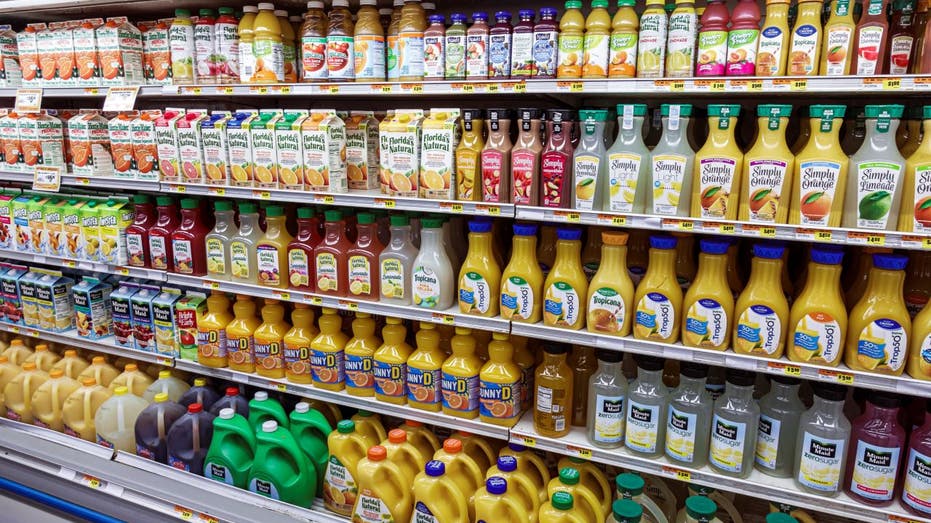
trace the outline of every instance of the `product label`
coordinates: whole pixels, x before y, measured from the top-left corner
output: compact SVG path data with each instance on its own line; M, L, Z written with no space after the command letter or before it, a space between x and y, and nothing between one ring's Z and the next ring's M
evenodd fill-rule
M921 374L920 378L931 377L931 334L928 334L918 348L920 356L918 359L918 368Z
M782 190L786 177L787 163L782 160L756 159L749 161L749 184L746 190L749 195L748 207L750 221L757 222L774 223L779 206Z
M667 340L673 336L673 329L675 321L675 310L670 300L663 294L656 292L650 292L643 296L636 309L634 329L635 335L641 339Z
M335 456L331 455L328 461L324 479L323 497L325 506L332 511L342 514L348 514L352 511L358 492L358 487L349 469Z
M157 236L149 235L149 248L152 268L160 270L168 270L169 266L169 262L167 252L167 241L165 237L161 236Z
M194 27L194 40L196 63L196 71L198 79L211 79L217 76L216 65L213 60L215 53L215 24L199 24Z
M126 238L128 260L129 266L141 267L145 266L145 255L144 250L143 237L141 234L133 233L127 233ZM208 256L209 256L210 244L208 239ZM209 269L209 258L208 259L208 271Z
M424 74L424 65L425 53L424 36L423 32L412 32L400 32L398 36L398 61L399 77L404 77L423 78Z
M544 310L543 314L545 324L553 326L575 327L579 323L581 299L578 293L569 282L555 281L546 289L544 297Z
M176 469L188 472L190 472L190 464L186 461L178 457L168 454L168 465ZM252 483L254 483L258 480L253 479ZM262 493L258 491L254 492Z
M289 283L294 287L305 287L310 285L311 281L309 262L309 258L307 252L302 249L290 249L288 252L288 265Z
M488 56L487 58L489 36L486 32L481 34L470 34L466 36L466 76L472 78L486 78L488 71Z
M581 78L584 47L584 39L582 35L572 35L560 34L558 40L558 59L557 76L561 78Z
M712 428L709 457L709 461L718 468L729 472L740 473L743 469L744 450L746 446L746 424L725 419L715 414L712 421Z
M696 66L696 76L724 76L728 52L728 31L703 31L698 34L698 56Z
M461 412L469 412L474 411L479 408L480 383L478 375L467 377L456 376L449 373L443 372L441 385L442 389L443 403L444 408Z
M396 521L389 508L382 499L376 496L373 492L368 489L362 489L359 494L359 498L352 510L352 521L359 523L395 523Z
M301 56L303 73L301 78L305 81L314 81L323 80L328 77L327 62L327 41L326 37L318 36L303 36L301 39L302 51Z
M197 343L198 358L226 358L227 341L225 329L205 329L199 328Z
M883 26L867 26L860 29L857 45L858 60L857 61L857 70L850 73L859 76L870 76L882 72L875 69L879 58L879 50L884 40L885 34Z
M511 174L513 185L513 190L512 199L514 203L529 205L533 203L532 200L534 184L538 183L539 157L530 150L519 150L512 152L511 160Z
M261 366L268 370L284 369L284 360L282 352L281 341L260 341L256 340L254 344L254 353L256 366Z
M759 29L742 29L740 30L731 30L728 35L727 67L725 72L729 76L750 76L754 75L756 70L757 52L758 44L760 33Z
M668 154L666 155L653 155L652 160L652 166L653 214L662 215L676 215L678 210L683 179L687 174L688 160L685 156Z
M915 204L913 218L913 227L915 232L920 232L927 233L931 232L931 164L920 164L915 166L915 189L914 198Z
M454 36L446 35L445 40L445 78L462 79L465 75L465 57L466 53L465 40L465 36L456 35Z
M345 378L344 355L344 351L340 350L334 351L324 351L313 348L310 352L310 364L313 376L313 381L317 383L337 385L344 382ZM307 347L296 347L295 351L306 351ZM288 344L286 344L286 361L288 356L287 352L288 348ZM296 359L301 360L299 352ZM305 356L302 361L307 361ZM306 372L301 367L299 370Z
M692 76L692 69L694 61L697 24L697 17L695 12L682 11L684 12L674 12L669 18L667 42L666 71L668 76L675 77Z
M399 259L395 258L385 258L381 260L380 277L380 285L382 297L387 298L403 299L406 294L407 283L405 279L404 267Z
M339 292L339 287L338 261L335 256L331 253L324 252L316 255L316 264L317 290L321 292Z
M571 175L571 172L567 172L570 158L565 153L557 152L547 152L542 155L541 164L541 205L545 207L563 207L563 197L569 197L563 194L566 190L567 175Z
M601 159L600 157L592 155L576 155L573 160L575 177L575 200L573 209L592 210L596 193L597 181Z
M571 420L567 419L571 414L571 399L566 388L554 388L536 385L534 419L535 425L539 426L546 431L560 432L566 429L568 424Z
M239 46L238 24L232 23L216 23L216 53L214 60L218 73L225 82L234 81L240 79L239 56Z
M840 356L842 348L841 344L844 333L841 329L838 322L829 314L822 312L812 312L802 317L796 326L792 338L793 350L798 358L804 361L809 361L813 363L825 363L832 364L836 362Z
M441 290L439 276L430 266L419 265L414 268L412 275L412 297L414 305L426 308L436 308L441 298Z
M194 263L192 249L190 241L173 239L172 244L174 263L174 271L183 274L193 274L194 270Z
M250 278L250 268L248 252L248 248L245 243L233 241L230 245L230 255L231 273L234 277L244 279Z
M557 31L535 31L533 34L533 48L534 76L553 78L557 73L557 61L559 44Z
M760 304L753 304L743 311L738 319L736 338L734 342L736 351L750 354L773 355L781 346L781 323L779 317L770 307Z
M254 340L252 336L248 336L242 337L238 336L234 336L227 334L227 354L231 364L248 366L253 363L254 344Z
M824 226L828 225L837 184L841 174L841 163L829 161L806 161L800 163L799 174L799 182L801 190L800 211L800 221L802 225L819 225Z
M374 360L374 370L375 390L376 394L391 397L399 398L406 396L406 386L407 366L405 363L397 364Z
M509 383L502 383L480 380L480 404L479 411L481 416L499 419L509 419L517 417L520 413L522 393L520 380Z
M636 74L636 65L638 42L637 31L630 32L614 33L610 36L609 45L608 75L612 78L627 77L634 77Z
M386 60L387 70L387 79L390 81L397 81L399 78L399 72L400 72L398 59L399 57L399 39L397 35L389 35L386 40L387 44Z
M276 42L264 38L260 39L257 38L253 44L253 57L256 68L253 78L261 74L269 75L260 77L265 81L284 82L284 66L283 45L280 41ZM260 64L264 64L262 70L257 66Z
M913 38L910 34L894 36L890 44L889 71L890 75L896 75L907 74L909 66L911 53L913 44Z
M683 341L688 345L696 347L714 348L723 346L728 327L728 320L726 312L718 301L708 298L702 298L693 303L686 313Z
M728 199L735 174L737 162L734 158L720 157L702 158L699 163L700 216L704 218L724 218L727 212Z
M502 177L506 170L504 153L495 149L484 149L480 155L480 161L482 177L482 193L483 201L490 202L496 202L501 201L501 196L500 192L502 185Z
M631 213L635 199L638 180L640 175L641 155L630 153L613 153L608 155L608 171L610 206L611 211Z
M440 35L434 36L424 36L424 79L431 79L440 80L444 79L445 64L444 47L444 37Z
M341 79L353 79L354 71L355 67L354 62L354 40L352 36L340 36L332 35L327 37L326 57L328 74L328 78L336 80Z
M370 356L364 356L345 354L345 374L347 387L359 389L369 389L374 390L375 385L373 367L373 358Z
M488 74L489 78L509 78L511 75L511 34L494 34L489 36L488 69Z
M817 72L819 65L814 59L819 50L820 42L820 27L816 27L810 24L804 24L795 28L792 34L791 49L788 59L787 70L787 75L800 76L806 76ZM774 68L778 66L778 62L775 62Z
M532 32L516 32L512 35L511 48L511 78L528 78L532 76L535 70L533 52L534 36Z
M384 36L371 35L356 35L354 42L354 64L355 78L358 80L369 80L376 81L385 79L385 40Z
M667 35L667 17L665 12L658 12L644 13L641 18L638 38L637 71L637 76L644 78L658 78L664 76L664 71Z
M852 35L852 31L850 27L837 25L826 28L825 35L827 56L823 58L827 59L826 76L838 76L847 74L848 56Z
M697 414L680 411L670 404L668 411L666 433L665 452L668 457L684 463L692 463L694 459L697 418Z
M828 439L815 436L805 431L801 442L802 448L797 479L802 485L815 490L829 492L837 491L840 487L840 475L842 463L845 458L845 439Z
M626 413L626 434L625 443L626 447L632 450L645 453L655 453L657 448L658 430L660 419L660 407L656 405L644 405L628 399Z
M623 440L625 423L624 396L596 394L594 409L595 416L593 433L592 437L594 442L605 444L618 444Z
M603 78L607 76L609 53L610 36L606 34L586 34L584 38L583 68L582 71L583 77L598 77Z
M893 319L884 318L871 321L860 333L857 342L857 358L860 364L871 371L893 373L901 370L906 361L907 335L902 325Z
M855 164L858 174L856 179L858 208L857 223L857 228L880 229L886 228L895 193L903 170L903 165L898 163L877 161L868 161Z
M439 404L442 400L443 396L441 392L442 376L440 369L428 370L407 366L407 396L409 402L415 402L425 404Z
M372 278L371 263L367 257L359 255L354 255L349 257L348 262L348 269L349 291L354 296L371 296L372 292Z
M892 500L898 473L901 449L897 447L883 447L869 444L859 439L857 444L850 489L865 498L880 501Z
M931 514L931 457L921 453L914 448L909 450L909 455L905 464L906 470L902 499L907 505L924 514Z
M776 468L778 452L778 448L781 429L781 421L761 414L758 425L758 434L755 452L755 462L760 466L767 469L772 470Z
M222 465L208 461L204 465L204 473L205 477L230 485L234 485L234 479L229 469Z
M588 305L588 324L593 327L595 331L613 334L620 333L624 325L627 309L622 295L614 289L607 287L603 287L593 290Z
M489 310L493 296L492 290L486 279L481 274L471 271L467 271L460 280L459 291L459 300L460 310L465 313L473 312L480 314L484 314Z
M756 74L759 76L775 76L778 72L786 36L779 27L770 26L764 28L760 34L757 56Z
M266 245L259 245L257 248L257 267L260 283L264 285L277 287L281 285L281 280L279 260L279 253L277 247Z

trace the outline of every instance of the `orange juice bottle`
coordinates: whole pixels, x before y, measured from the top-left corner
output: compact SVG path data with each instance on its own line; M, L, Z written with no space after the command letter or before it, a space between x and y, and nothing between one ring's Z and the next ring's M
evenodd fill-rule
M493 333L493 341L488 345L489 360L482 368L480 375L480 419L484 422L496 425L511 426L516 422L520 414L522 374L520 368L513 360L513 347L508 340L508 335L501 333Z
M783 259L784 247L776 245L754 244L753 249L754 257L751 263L751 273L749 281L737 300L734 315L737 320L733 328L734 352L774 358L781 358L785 348L789 307L782 288Z
M4 389L4 398L7 419L32 424L34 419L32 409L32 397L35 392L49 377L47 373L37 368L36 364L32 362L23 364L21 373L8 382Z
M542 506L539 513L539 523L581 523L594 520L583 517L581 512L576 509L575 497L570 492L555 492L550 501Z
M559 472L559 476L552 479L548 485L547 490L550 499L559 492L569 493L575 501L576 513L582 516L582 521L604 521L607 517L600 498L601 492L595 493L580 481L581 477L579 470L572 467L563 467ZM542 516L546 503L541 509ZM611 500L609 495L606 500ZM541 519L541 523L545 520Z
M90 365L90 362L80 357L75 349L69 349L64 352L64 356L57 362L53 366L51 370L61 369L66 376L75 379Z
M584 37L585 19L581 11L582 2L578 0L568 0L565 4L565 11L560 19L558 44L557 73L557 78L581 78L582 70L584 47Z
M841 223L849 160L840 147L839 140L840 128L847 108L842 105L813 105L809 107L811 136L804 148L797 154L793 180L793 193L790 206L789 223L796 225L838 227Z
M274 5L270 3L258 3L258 11L253 22L253 50L255 69L253 74L249 81L253 83L279 83L284 82L284 54L280 23L274 12Z
M60 360L60 355L50 351L48 345L44 343L35 346L35 351L27 357L24 363L32 362L36 364L37 368L45 372L49 372L55 363Z
M608 0L593 0L591 4L592 9L586 20L583 48L582 78L607 78L609 52L609 42L611 37L612 19L607 9L608 5Z
M632 78L636 75L637 53L638 34L640 22L634 9L635 5L634 0L619 0L617 3L618 9L612 19L612 30L609 45L608 76L612 78Z
M320 332L310 343L311 355L311 365L313 372L313 380L314 386L325 390L340 391L345 388L344 353L345 346L349 339L341 330L342 320L338 315L336 309L328 308L323 308L319 322ZM298 321L295 319L295 327Z
M255 372L254 353L254 332L261 325L261 321L255 316L256 307L250 296L244 295L237 295L235 304L233 306L234 315L233 320L228 323L225 330L225 335L227 343L226 352L230 369L242 372Z
M817 76L819 71L822 36L821 12L823 4L822 0L801 0L798 4L798 13L791 35L786 73L791 76Z
M425 465L425 469L415 477L413 485L414 507L413 521L440 521L452 523L470 523L471 495L462 491L456 483L454 473L448 472L446 466L442 461L432 460Z
M111 395L109 390L95 381L93 377L86 377L81 380L81 386L65 398L62 411L63 432L71 436L94 442L96 438L96 430L94 422L94 418L97 410L103 402L107 400Z
M258 10L256 6L243 6L243 14L239 22L237 30L239 38L238 54L239 68L239 83L250 83L255 72L255 56L253 51L254 35L254 23Z
M499 456L513 456L517 461L517 469L530 478L537 487L541 504L547 500L546 487L551 479L550 470L545 461L536 453L524 446L516 443L511 443L501 451Z
M413 350L405 341L407 330L399 318L388 317L382 332L383 344L373 355L374 364L375 396L380 401L396 404L407 404L407 389L406 385L407 371L406 367L408 358Z
M288 275L288 259L287 248L293 239L286 227L286 218L284 214L284 210L281 206L273 205L266 208L266 228L265 233L258 241L256 247L258 278L258 284L265 287L288 288L289 284L288 278L283 275Z
M661 235L650 235L649 261L648 268L635 293L634 338L672 343L678 341L682 314L682 290L675 275L677 239L673 236Z
M290 382L308 384L313 383L312 360L312 343L319 332L313 324L314 314L307 304L295 304L291 316L293 326L285 335L283 339L283 349L285 365L285 376Z
M387 432L378 414L363 410L359 410L351 419L355 424L355 430L369 441L369 446L374 446L387 438Z
M461 312L471 314L488 317L497 316L499 311L501 270L493 249L492 223L488 221L471 220L468 225L469 229L469 246L468 253L460 269L458 282L459 294L459 308Z
M92 358L91 365L82 371L77 378L81 382L86 378L93 378L96 383L104 387L109 387L110 383L121 373L115 367L106 362L106 358L102 356L96 356Z
M229 311L229 300L222 291L213 290L207 301L207 311L202 318L197 321L198 336L197 357L197 362L207 367L220 368L227 367L228 363L226 329L233 318Z
M353 337L347 343L345 347L345 367L347 392L351 395L369 397L374 395L375 387L373 367L373 357L376 350L381 346L382 342L375 333L376 325L370 314L357 312L352 324Z
M15 338L10 341L9 345L0 355L7 357L10 362L16 365L20 365L33 353L32 349L25 345L24 341L19 338Z
M413 479L431 458L431 454L424 454L413 444L407 440L407 433L401 429L394 429L389 431L387 440L380 443L387 451L387 459L397 465L405 475L406 479L402 484L407 485L412 484Z
M560 343L551 343L544 346L543 360L537 368L534 383L535 390L533 418L535 431L543 436L552 437L561 437L568 434L573 410L573 374L567 362L568 346ZM586 388L588 384L578 384Z
M440 342L440 335L433 323L421 322L420 327L416 335L417 348L409 357L407 363L407 387L408 405L418 409L439 412L442 406L441 368L445 359L445 355L439 346Z
M851 59L850 55L854 32L856 25L854 21L850 0L832 0L830 17L824 26L822 44L821 59L819 71L821 76L841 76L850 74Z
M545 501L540 493L545 493L545 487L537 485L532 477L518 469L518 460L513 456L503 455L498 458L496 465L488 469L486 473L486 478L499 477L506 480L510 489L519 497L526 510L532 514L538 514L540 507Z
M122 386L127 388L129 393L142 398L146 389L153 383L153 379L147 374L138 369L138 364L125 364L124 372L111 381L109 387L110 391L114 392L116 388Z
M470 511L473 505L473 495L483 484L486 470L468 454L464 453L462 441L452 437L445 440L441 449L437 450L432 458L444 463L446 471L453 479L459 490L463 492L469 501Z
M65 375L61 368L49 372L49 379L39 386L32 397L32 411L35 425L45 428L49 428L58 431L63 430L62 408L67 397L81 387L79 382Z
M460 327L455 327L455 335L450 341L452 353L444 362L441 368L441 383L443 399L442 408L443 412L448 415L470 419L476 418L479 413L479 377L483 361L475 354L476 340L471 335L471 329Z
M588 288L588 283L581 264L581 230L576 228L560 227L557 231L556 259L544 283L543 321L545 325L577 330L585 325Z
M3 356L0 356L0 404L2 404L4 400L3 395L3 391L8 383L14 379L22 370L20 366L16 365L9 361L7 357Z
M908 340L911 333L912 323L903 298L903 289L907 256L894 254L873 254L873 266L870 270L867 288L862 297L850 311L844 361L852 369L891 375L901 375L908 360Z
M263 322L255 331L253 335L254 341L254 353L257 373L262 376L281 379L285 377L285 370L283 350L283 338L291 327L284 319L285 309L277 300L266 299L261 312Z
M727 252L729 245L728 240L710 239L702 239L700 243L701 251L698 271L692 284L685 294L682 307L685 312L685 320L682 324L682 339L684 346L704 348L724 351L729 347L733 319L734 300L726 280Z
M401 522L410 520L413 507L413 496L411 490L413 478L393 461L387 459L388 453L384 446L376 445L368 450L366 457L359 461L357 472L359 494L352 511L352 521L370 522L391 521Z
M514 521L531 522L535 521L535 515L531 515L522 502L515 489L509 487L508 481L502 477L494 476L487 479L484 486L474 494L475 521Z
M579 458L566 456L560 459L557 466L558 470L568 467L573 468L579 471L580 478L579 483L595 494L597 498L601 500L602 504L602 508L606 514L610 513L610 506L613 493L613 490L604 473L600 468L590 461Z
M450 438L459 440L462 444L463 452L470 457L479 465L480 470L486 471L495 461L498 453L498 449L496 445L492 445L486 438L466 432L460 430L452 434Z
M836 366L840 363L844 348L844 337L847 331L848 319L840 282L843 251L826 247L813 247L804 288L791 307L787 340L789 360L831 366Z
M357 496L357 465L366 455L368 449L377 444L356 430L356 424L351 420L342 420L337 425L337 429L329 434L327 444L330 456L324 477L323 495L325 508L338 514L346 516L350 516Z
M421 422L413 420L407 420L397 428L405 431L408 441L414 445L423 455L427 456L428 460L431 459L435 452L440 448L440 444L436 435Z

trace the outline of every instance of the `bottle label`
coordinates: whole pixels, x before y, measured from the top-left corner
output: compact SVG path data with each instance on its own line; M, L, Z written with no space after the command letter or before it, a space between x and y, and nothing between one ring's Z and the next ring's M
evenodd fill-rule
M357 35L354 40L354 71L356 80L369 80L376 81L385 79L385 41L384 36L374 35Z
M395 523L395 519L386 503L369 489L362 489L359 493L359 497L352 510L352 521L359 523Z
M833 492L838 491L840 487L840 475L842 463L845 458L845 439L830 439L817 437L805 431L803 435L801 456L798 471L797 481L804 486L818 491Z
M196 70L197 77L201 79L210 79L215 78L217 73L213 59L215 52L215 24L199 24L194 27L194 38Z
M128 262L129 266L140 267L145 266L146 261L144 255L144 250L143 237L141 234L133 233L126 234L126 239ZM208 239L208 254L210 245ZM209 260L208 262L208 270L209 268Z
M214 238L208 238L206 241L207 267L209 275L226 275L225 251L224 244L220 239Z
M198 329L197 349L199 358L227 358L227 342L225 329Z
M445 78L444 73L445 69L444 40L444 36L424 36L424 79L430 79L441 80Z
M155 236L149 235L149 242L151 262L152 269L163 270L167 270L169 263L167 253L167 247L166 238L162 236Z
M583 77L592 77L603 78L607 77L610 43L610 36L606 34L586 34L584 38L584 43L583 64L582 73Z
M831 210L837 186L841 173L841 163L829 161L806 161L800 163L799 176L799 185L801 189L800 212L800 224L805 225L813 225L828 226Z
M188 472L191 472L189 463L182 459L176 456L169 454L168 457L168 465L176 469ZM253 483L257 480L253 479Z
M914 200L915 204L913 216L913 228L915 232L922 232L926 233L931 232L931 164L920 164L915 166L915 187Z
M412 275L412 297L414 305L426 308L436 308L441 299L442 290L441 288L438 274L429 266L419 265L414 268Z
M339 514L351 514L358 492L358 486L348 468L335 456L331 455L328 461L324 479L323 497L326 508Z
M250 279L250 266L247 246L242 242L231 242L230 247L230 254L231 276L241 279Z
M335 256L331 253L322 252L316 255L316 264L317 290L321 292L339 292L339 285L338 262Z
M652 160L653 214L664 215L676 215L678 211L683 180L686 174L688 160L685 156L669 154L667 155L653 155Z
M372 274L370 261L367 257L359 255L354 255L349 257L348 262L348 269L349 291L354 296L372 296Z
M227 345L226 350L230 364L241 365L253 365L254 341L252 336L243 337L227 335Z
M780 347L782 341L781 334L781 323L779 317L770 307L760 304L755 304L750 306L742 312L738 320L736 333L735 346L736 351L749 354L774 355Z
M699 162L700 217L705 218L724 218L728 211L727 207L731 189L735 174L737 161L733 158L721 157L702 158Z
M871 229L885 229L887 224L895 193L903 171L903 165L899 163L876 161L867 161L856 164L858 175L856 179L858 200L857 227Z
M575 178L575 200L573 209L592 210L594 206L594 202L596 194L596 188L598 184L598 177L601 158L593 155L578 155L573 158Z
M857 342L857 360L865 368L875 372L884 372L891 373L900 372L906 361L907 335L902 325L893 319L884 318L871 321L860 333Z
M284 68L283 45L280 41L277 42L270 40L256 38L253 44L253 57L255 65L255 71L253 75L253 81L260 80L265 82L278 83L284 82Z
M685 325L683 336L683 341L688 345L696 347L714 348L721 347L724 343L728 327L728 320L726 312L718 301L708 298L702 298L693 303L686 314Z
M726 74L729 76L750 76L754 75L756 70L757 52L760 33L759 29L742 29L729 31L727 42L727 63Z
M260 283L269 286L281 286L281 278L279 260L279 253L277 247L266 245L259 245L257 248L257 267Z
M480 402L479 411L481 416L499 419L512 419L520 415L522 394L520 380L509 383L492 382L480 379Z
M430 370L426 370L408 366L407 369L407 393L408 401L425 404L438 405L442 400L441 386L442 380L440 369Z
M761 467L770 470L775 470L777 464L778 448L781 429L781 421L762 414L759 419L758 428L758 435L755 452L755 463Z
M910 57L913 44L913 37L910 35L898 35L893 38L890 44L889 73L895 75L907 74L910 62Z
M746 424L725 419L715 414L712 421L712 428L709 457L709 461L719 469L739 474L743 471L743 462L746 443Z
M692 76L695 53L695 48L697 24L697 17L694 11L688 11L674 12L669 18L667 42L666 70L667 76L674 77Z
M914 377L922 378L931 377L931 334L928 334L919 347L918 370L921 376L916 376Z
M261 367L270 371L284 368L284 360L280 341L273 341L265 343L256 341L254 345L255 362L257 367Z
M486 149L481 152L480 157L482 180L482 196L484 201L489 202L496 202L501 201L501 196L500 192L502 184L502 177L506 170L504 153L495 149Z
M787 164L784 160L757 159L749 161L749 183L746 194L749 194L749 220L753 222L760 222L771 223L775 222L777 212L779 208L782 189L786 179Z
M667 34L667 18L665 12L657 12L653 13L644 13L641 18L639 36L638 34L637 76L641 78L658 78L664 75Z
M488 67L488 74L489 78L509 78L511 75L511 34L494 34L489 36Z
M397 364L374 360L374 370L375 390L376 394L390 397L399 398L406 396L406 386L407 366L405 363Z
M555 326L574 327L578 324L580 319L581 299L577 291L568 282L560 281L555 281L546 289L544 299L544 321L546 325Z
M534 185L538 177L539 161L538 156L529 150L520 150L512 152L511 160L511 172L513 187L512 201L516 204L530 205L534 203L532 200Z
M696 435L697 414L683 412L670 405L668 411L667 419L665 452L668 457L684 463L692 463L694 459Z
M187 240L181 240L173 239L172 246L174 261L174 271L183 274L193 274L194 270L194 263L191 242Z
M463 377L457 376L449 373L443 372L441 385L442 389L443 407L450 410L461 412L472 412L479 408L479 391L480 387L479 376Z
M487 32L480 34L470 34L466 36L466 55L465 59L466 65L466 76L472 78L486 78L488 71L488 59L487 54L489 37Z
M465 313L473 312L483 314L489 310L493 296L491 288L488 282L481 274L471 271L467 271L460 280L459 293L459 300L460 310Z
M879 58L879 50L884 40L884 27L880 26L868 26L860 29L857 45L858 58L856 76L870 76L882 72L876 70L877 63Z
M532 77L535 69L533 52L534 36L532 32L516 32L512 35L511 48L511 78L528 78Z
M571 177L571 172L567 172L570 158L566 154L561 152L551 151L543 154L541 161L541 204L545 207L553 207L558 208L563 206L563 198L569 195L564 195L567 178Z
M634 205L642 158L639 154L629 153L613 153L608 155L608 166L610 211L631 213Z
M217 52L214 59L221 78L226 82L239 79L239 44L238 25L234 23L216 23L216 35L217 41L216 46Z
M193 26L188 23L172 23L168 33L171 61L172 75L177 82L192 82L194 78L195 57L194 30Z
M810 24L804 24L795 28L792 35L791 48L788 58L787 75L796 76L806 76L817 73L819 65L813 58L819 53L820 39L820 27L816 27ZM778 62L775 62L774 67L778 67Z
M610 444L618 444L622 442L624 436L625 414L624 405L625 397L618 395L608 395L596 394L594 408L595 415L592 439L595 443Z
M632 450L645 453L653 453L657 451L658 430L660 421L660 407L656 405L644 405L628 399L626 413L626 436L625 443L626 447Z
M557 73L558 41L558 31L535 31L533 34L533 50L534 76L546 77L550 78L555 77Z
M675 308L667 296L657 292L649 292L643 296L636 309L634 331L637 338L644 339L666 340L672 338L675 319Z
M613 334L617 334L621 332L624 326L627 311L623 296L614 289L607 287L601 287L592 291L588 306L588 325L594 328L594 331Z
M368 389L374 390L375 383L374 379L373 360L372 356L362 356L347 354L345 356L345 371L347 388Z
M403 299L406 294L407 283L405 280L404 268L400 260L396 258L386 258L381 260L380 275L380 285L382 297L386 298Z
M289 281L292 287L305 287L311 284L311 278L309 264L309 260L307 252L302 249L292 249L288 251L288 265Z
M314 382L318 383L336 385L343 383L345 379L344 354L344 350L330 351L323 351L316 349L312 349L310 355L310 361Z
M445 78L462 79L465 75L465 58L466 52L465 41L465 37L460 35L452 36L446 35L445 40Z
M408 77L423 78L424 74L424 63L425 55L424 36L423 32L400 32L398 36L398 59L399 77Z
M608 74L610 78L631 78L636 76L637 70L636 64L638 43L637 32L612 33L609 42L609 51Z
M826 29L826 50L827 54L826 59L826 76L838 76L847 74L847 69L852 33L851 27L836 25Z
M572 35L560 34L558 40L558 56L557 77L562 78L581 78L582 68L584 45L584 39L582 35Z
M786 34L778 27L770 26L764 28L760 34L758 49L757 53L756 74L759 76L776 76L779 71L783 49L785 42Z
M908 460L905 465L906 471L902 499L906 504L919 512L925 514L931 514L931 496L927 495L931 492L931 457L921 453L912 447L909 452Z
M327 64L327 41L326 37L318 36L303 36L301 40L302 46L302 67L303 71L302 78L306 81L317 81L327 79L328 75Z
M535 394L534 423L545 431L558 432L566 430L572 410L571 399L565 388L554 388L537 385Z
M896 480L898 476L898 468L901 450L899 447L883 447L869 444L859 439L857 445L850 490L867 499L879 501L887 501L893 498Z
M696 76L724 76L728 56L728 32L726 31L703 31L698 34L698 56L696 66Z
M234 485L234 479L230 470L226 466L208 461L204 465L204 473L205 477L230 485Z
M238 46L240 71L239 75L240 83L251 83L255 71L255 56L253 46L247 44Z
M390 81L397 81L400 73L398 58L399 58L399 37L396 35L393 36L389 35L386 40L387 42L387 52L386 56L387 64L387 79Z
M328 73L328 78L335 80L342 79L353 79L354 71L354 38L351 36L327 36L327 42L326 57Z
M793 350L797 359L801 361L808 361L814 363L822 363L833 364L838 361L842 348L841 344L844 333L841 329L838 322L829 314L824 312L812 312L802 317L796 326L792 337L793 341Z
M417 501L414 506L414 513L412 519L413 522L418 523L441 523L439 519L437 519L423 502Z

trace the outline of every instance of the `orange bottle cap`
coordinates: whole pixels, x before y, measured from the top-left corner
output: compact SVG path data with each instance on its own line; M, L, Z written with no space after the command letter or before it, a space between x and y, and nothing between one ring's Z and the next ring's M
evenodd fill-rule
M137 370L138 370L138 366L135 364L130 363L132 364L126 364L124 368L125 372L133 372Z
M92 362L94 364L101 364L105 363L105 357L101 356L97 356L93 357Z
M91 387L95 385L96 385L96 379L92 377L87 377L82 380L82 385L86 387Z
M34 362L27 362L22 365L22 370L25 371L29 371L36 370L37 366Z
M606 231L602 233L602 240L605 245L613 245L622 246L627 244L629 234L625 232L611 231Z
M454 454L462 451L462 442L458 439L453 438L449 438L444 441L443 446L443 450L448 453Z
M407 441L407 434L404 430L400 429L394 429L389 432L388 436L389 442L394 443L402 443Z
M367 458L372 461L381 461L387 459L387 450L384 446L377 445L370 448L367 453Z
M406 426L415 427L422 427L424 423L414 420L406 420L405 423Z
M77 351L73 349L69 349L64 352L65 357L77 357Z
M51 378L61 378L64 374L63 370L59 369L54 369L50 371L49 376Z

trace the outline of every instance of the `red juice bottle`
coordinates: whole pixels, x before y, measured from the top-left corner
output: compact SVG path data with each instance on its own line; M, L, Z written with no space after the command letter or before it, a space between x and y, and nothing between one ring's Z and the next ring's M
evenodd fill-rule
M923 425L913 431L910 437L907 456L904 466L905 472L901 499L903 505L908 511L921 517L931 517L931 503L926 494L931 488L931 402L927 402L926 406L927 410Z
M181 200L181 225L171 234L173 257L173 272L195 276L201 276L206 275L206 248L205 237L210 231L202 219L200 203L197 199L188 198Z
M759 6L755 0L740 0L731 15L731 26L728 36L728 42L726 76L750 76L755 75L756 67L756 59L760 35L760 29L761 15Z
M873 391L867 399L864 412L852 422L850 450L847 454L845 488L852 497L865 504L876 506L886 506L891 504L895 496L897 482L906 444L906 431L899 422L900 398L893 394Z
M569 110L547 110L546 127L546 144L541 155L541 178L540 205L546 207L567 208L570 198L570 185L572 177L572 160L574 149L571 138L573 129L572 114Z
M552 79L556 78L556 74L559 32L556 17L558 13L557 8L545 7L540 10L541 20L535 24L533 30L533 78Z
M324 239L314 248L316 284L316 292L334 296L346 296L348 289L347 266L346 260L348 251L352 245L346 236L346 223L343 219L341 210L327 210L325 214Z
M319 219L315 216L313 208L301 207L297 209L297 233L287 248L289 282L291 288L314 293L315 287L315 263L314 250L323 238L319 231Z
M724 76L727 59L729 12L722 0L710 0L700 19L701 28L698 34L696 76Z
M148 232L149 246L150 267L159 270L170 270L173 262L172 235L181 223L180 216L172 198L167 196L159 196L156 200L158 217L154 226Z
M889 25L886 15L887 0L868 0L865 10L856 27L852 42L853 42L852 62L850 68L850 74L860 76L871 76L882 73L887 67L886 63L888 43Z
M890 23L889 56L886 62L886 70L882 73L887 74L899 75L908 73L914 40L915 0L894 0L893 5L893 12Z
M157 223L156 209L150 196L143 194L138 194L133 196L134 210L134 222L126 228L126 240L128 260L128 265L135 267L150 267L149 246L149 230Z
M354 245L348 250L347 273L348 288L350 297L368 300L378 300L380 295L379 255L386 246L378 239L378 226L375 222L375 215L370 213L359 213L357 219L356 234L357 238Z

